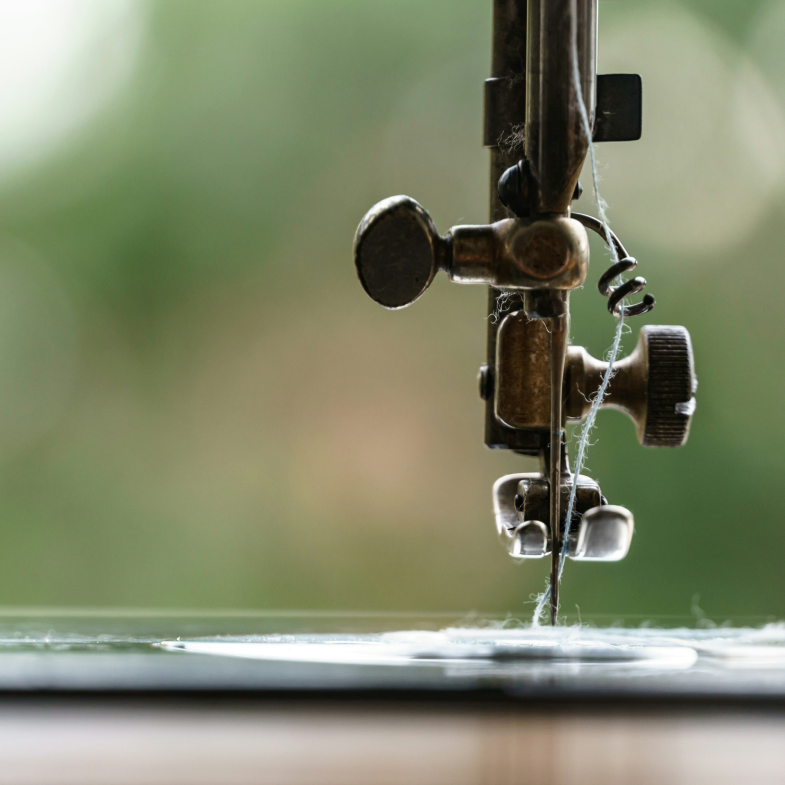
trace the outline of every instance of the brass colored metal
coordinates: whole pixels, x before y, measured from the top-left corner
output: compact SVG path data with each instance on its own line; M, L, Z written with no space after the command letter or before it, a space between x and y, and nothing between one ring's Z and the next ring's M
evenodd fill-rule
M525 152L530 180L527 186L527 196L532 216L568 214L589 143L590 129L585 128L579 108L577 87L574 75L576 65L584 102L592 119L594 111L596 62L596 0L528 0L527 9L526 121L525 130ZM568 316L550 319L552 332L550 352L551 402L548 476L551 489L550 524L553 545L550 582L550 621L555 625L558 609L558 577L562 543L559 530L560 512L560 494L555 491L561 483L562 399L563 376L568 336Z
M459 226L451 229L448 237L452 247L452 254L447 266L451 280L460 283L484 283L503 289L550 289L567 290L577 288L584 283L588 270L589 254L588 236L582 224L567 217L558 216L535 219L506 219L487 226Z
M444 259L449 249L439 236L428 213L414 200L405 196L395 196L378 203L367 212L357 229L354 241L354 259L358 277L367 294L378 303L389 309L406 307L420 297L431 283L435 274L444 264Z
M533 172L537 193L532 201L533 211L539 214L566 213L569 209L589 143L578 107L578 99L573 77L573 42L577 40L577 52L583 98L588 109L591 126L595 107L597 6L596 0L528 0L527 43L525 151Z
M516 164L523 154L522 146L512 141L512 129L522 130L525 118L526 80L527 0L493 0L491 78L502 80L508 85L504 101L485 101L484 128L493 130L494 139L485 139L490 148L489 195L489 219L492 223L512 215L502 203L498 193L498 182L504 171ZM512 449L535 457L540 452L540 437L534 432L507 427L496 417L493 397L486 399L485 416L485 445L492 449ZM497 352L497 333L501 322L500 318L487 319L486 361L490 377L494 377ZM509 311L504 302L498 300L499 290L489 286L485 316L499 312L502 317ZM496 129L501 129L499 137L495 137ZM516 348L510 343L511 352Z
M522 309L505 317L498 331L497 342L495 393L495 416L503 423L512 428L535 429L547 433L550 427L551 411L550 348L550 335L547 320L531 320Z
M514 146L516 137L524 126L525 118L525 104L526 92L521 89L521 85L509 78L490 78L485 81L484 88L484 116L483 143L485 147L496 148L501 144L505 146Z
M614 364L616 370L600 408L606 409L613 408L626 413L634 422L638 431L639 441L642 437L642 427L645 420L647 404L648 362L639 342L635 352ZM585 348L572 346L568 348L567 367L565 378L565 412L568 419L580 420L588 415L594 397L599 389L604 374L608 367L608 363L592 357Z
M414 200L405 196L395 196L382 201L369 210L358 227L354 243L355 266L364 289L376 302L390 309L406 307L418 299L428 287L439 270L445 270L454 282L470 284L489 284L509 290L527 289L547 291L575 289L584 283L588 269L589 248L586 230L580 222L561 216L532 219L506 219L487 226L456 226L444 237L440 237L428 213Z
M635 425L638 439L643 446L662 447L678 447L686 442L695 405L694 395L697 388L690 336L684 327L648 325L641 329L635 351L615 364L615 370L601 407L620 410L628 415ZM566 418L580 420L588 414L593 398L597 393L608 364L594 358L582 347L569 347L564 392Z

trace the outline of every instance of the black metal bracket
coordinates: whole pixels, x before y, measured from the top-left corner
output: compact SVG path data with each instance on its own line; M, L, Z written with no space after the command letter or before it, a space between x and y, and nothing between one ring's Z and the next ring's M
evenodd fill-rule
M593 137L593 142L637 141L642 137L642 81L640 76L635 74L607 74L597 76L597 93L596 110Z
M596 108L593 142L635 141L642 137L642 81L640 76L635 74L606 74L597 76L597 91ZM525 81L506 78L493 78L485 81L484 94L485 111L484 116L483 145L489 148L504 146L505 142L512 143L514 132L524 127L526 117L525 94Z

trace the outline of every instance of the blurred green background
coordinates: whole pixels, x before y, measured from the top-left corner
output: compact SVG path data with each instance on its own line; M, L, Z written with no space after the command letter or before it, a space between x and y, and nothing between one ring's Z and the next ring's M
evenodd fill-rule
M355 227L368 207L390 194L407 193L429 208L438 228L487 220L487 152L481 148L481 98L490 58L490 0L167 0L146 3L109 0L2 0L0 18L0 604L431 610L531 613L530 596L545 584L546 562L512 563L497 542L491 513L490 486L500 474L532 468L524 459L485 450L475 372L484 359L486 291L437 280L425 297L403 312L388 313L367 299L355 278L350 249ZM785 615L782 514L785 360L784 257L785 120L785 3L739 0L601 1L600 72L640 72L644 80L644 140L599 147L602 187L612 223L638 260L659 305L648 321L686 325L694 338L700 389L690 442L678 452L640 449L631 423L616 412L602 412L587 466L610 500L633 509L637 530L628 559L618 564L567 564L563 605L587 615L688 614L696 596L707 616ZM599 355L610 345L614 324L594 286L607 258L595 244L590 281L573 298L573 339ZM595 213L589 190L578 206ZM631 350L642 319L624 343Z

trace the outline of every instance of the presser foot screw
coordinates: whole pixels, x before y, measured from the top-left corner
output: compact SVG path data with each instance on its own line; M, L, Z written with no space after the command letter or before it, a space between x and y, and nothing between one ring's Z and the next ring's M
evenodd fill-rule
M490 369L488 365L482 365L479 370L478 377L478 381L480 398L485 401L489 400L493 395L493 378Z

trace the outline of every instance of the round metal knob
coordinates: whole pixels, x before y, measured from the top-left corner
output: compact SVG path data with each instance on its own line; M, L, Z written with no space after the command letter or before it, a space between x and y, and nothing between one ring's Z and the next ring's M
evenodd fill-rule
M390 310L408 306L421 296L430 284L438 270L443 268L448 245L438 234L428 213L414 200L405 196L395 196L384 200L376 205L365 215L356 232L354 243L354 258L358 277L367 294L376 302Z
M684 327L647 325L641 329L638 342L633 353L614 364L614 374L600 408L616 408L627 413L635 424L638 440L644 447L680 447L686 442L696 404L694 395L697 389L691 340L688 332ZM594 359L583 347L569 347L565 380L565 415L571 419L580 419L587 416L609 363Z
M689 333L684 327L647 325L642 328L639 340L645 349L648 373L646 412L642 441L643 446L662 447L680 447L686 442L696 404L694 395L697 389L692 346Z

